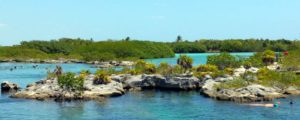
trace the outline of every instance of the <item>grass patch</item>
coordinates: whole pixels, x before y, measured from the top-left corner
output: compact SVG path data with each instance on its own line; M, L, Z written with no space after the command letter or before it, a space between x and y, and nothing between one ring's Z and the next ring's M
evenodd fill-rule
M234 89L238 88L245 87L248 85L246 81L245 80L241 78L237 78L237 79L227 81L214 86L215 89Z

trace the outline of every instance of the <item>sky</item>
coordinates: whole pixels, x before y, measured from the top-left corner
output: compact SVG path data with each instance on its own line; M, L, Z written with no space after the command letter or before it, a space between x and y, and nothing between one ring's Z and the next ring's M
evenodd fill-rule
M184 40L210 39L251 38L288 39L300 39L300 0L0 0L0 45L11 45L18 44L22 41L35 40L47 40L56 39L64 37L73 38L79 38L99 40L116 39L122 39L128 36L132 39L159 41L175 41L177 35L181 35Z

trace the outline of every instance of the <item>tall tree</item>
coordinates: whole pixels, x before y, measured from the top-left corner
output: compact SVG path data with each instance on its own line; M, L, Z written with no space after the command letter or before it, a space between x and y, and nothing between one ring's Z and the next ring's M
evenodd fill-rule
M125 41L130 41L130 37L126 37Z
M178 34L176 41L177 42L182 42L182 37L179 35Z

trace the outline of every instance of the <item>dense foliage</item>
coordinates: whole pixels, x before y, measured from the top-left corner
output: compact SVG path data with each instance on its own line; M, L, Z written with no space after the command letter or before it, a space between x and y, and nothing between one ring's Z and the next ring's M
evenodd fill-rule
M177 64L181 66L183 68L184 68L185 71L187 71L187 70L192 68L193 60L192 58L186 55L180 55L180 56L177 61Z
M240 66L241 64L241 60L240 60L236 57L232 55L231 55L228 53L222 53L218 55L216 55L208 56L207 60L207 64L216 65L220 70L224 70L224 69L229 67L231 68L235 68Z
M111 82L111 79L109 77L109 73L107 71L103 70L97 70L93 81L93 84L107 84Z
M84 87L83 88L84 84L84 78L79 76L80 77L76 77L75 74L75 73L74 73L69 72L65 73L59 76L58 76L57 80L58 78L58 84L62 89L70 92L71 91L82 91Z
M47 59L56 59L60 58L75 59L79 59L89 61L96 61L94 60L101 61L131 59L139 59L156 58L173 57L174 55L173 51L164 43L145 41L131 41L127 40L121 41L103 41L95 42L90 40L74 39L63 38L58 40L44 41L38 41L22 42L21 45L16 46L12 47L0 47L0 58L5 59L13 59L17 58L24 59L34 58Z
M182 36L178 36L177 41L169 43L157 42L143 41L131 40L128 36L126 39L118 41L111 41L113 40L94 42L96 41L90 40L63 38L57 40L45 41L36 40L32 41L27 41L21 42L21 45L12 46L8 47L0 47L0 59L17 59L21 60L28 59L57 59L61 58L70 59L76 59L88 61L100 61L132 59L162 58L167 57L173 57L175 53L190 53L213 52L261 52L265 50L272 50L278 52L286 50L293 50L300 47L300 41L280 40L254 39L247 39L211 40L207 40L203 39L192 42L182 40Z
M284 69L290 71L295 71L300 70L300 49L295 50L291 51L290 51L286 57L285 55L282 61L283 65L283 67Z
M299 47L299 41L293 41L282 39L278 40L258 39L235 39L221 40L217 40L209 39L211 40L203 39L201 40L197 40L193 42L187 41L177 41L172 43L168 43L168 45L172 48L174 52L179 53L191 53L212 52L261 52L265 50L272 50L278 52L287 50L291 50L296 48Z

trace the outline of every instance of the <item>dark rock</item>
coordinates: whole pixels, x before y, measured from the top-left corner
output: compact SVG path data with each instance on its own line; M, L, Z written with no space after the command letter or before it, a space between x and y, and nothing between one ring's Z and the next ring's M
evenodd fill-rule
M1 83L1 91L3 92L16 91L20 89L20 88L17 84L6 81L5 81Z

